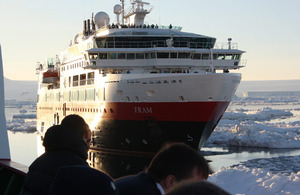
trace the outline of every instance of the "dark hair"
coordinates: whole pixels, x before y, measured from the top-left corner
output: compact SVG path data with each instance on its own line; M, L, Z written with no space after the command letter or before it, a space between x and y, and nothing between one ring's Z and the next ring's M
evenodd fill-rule
M183 195L181 194L188 195L200 195L198 194L205 195L229 195L231 194L227 192L221 188L217 186L216 185L206 181L184 181L176 186L166 193L166 195Z
M64 118L61 123L62 126L72 129L75 129L77 131L83 136L87 133L85 132L91 132L91 131L88 125L82 117L78 115L72 114L73 115L69 115Z
M195 167L198 169L198 173L204 178L207 179L209 172L209 167L207 162L205 158L201 156L199 152L187 145L182 143L171 143L173 144L168 144L161 149L152 160L149 166L146 171L147 174L157 182L159 182L166 178L169 175L174 175L177 181L190 177Z

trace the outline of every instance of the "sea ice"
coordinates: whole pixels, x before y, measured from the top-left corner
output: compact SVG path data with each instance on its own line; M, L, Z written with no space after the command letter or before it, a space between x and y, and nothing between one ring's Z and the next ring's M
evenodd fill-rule
M246 120L259 121L268 121L272 119L288 117L290 117L294 115L289 111L281 110L277 109L273 109L269 107L264 107L266 108L260 109L254 114L249 114L237 112L225 112L223 119L236 120L242 121ZM242 110L237 110L240 111Z
M261 124L253 121L244 121L240 122L229 120L221 120L218 126L212 134L209 139L206 145L215 144L227 145L236 146L257 147L270 148L300 148L300 128L298 122L288 123L283 126L284 123L279 124L265 123Z
M257 168L250 168L243 165L240 165L236 167L223 167L217 172L209 176L208 181L214 183L227 191L232 194L260 195L289 194L300 194L300 172L296 173L292 173L289 175L277 174L273 174L265 169Z

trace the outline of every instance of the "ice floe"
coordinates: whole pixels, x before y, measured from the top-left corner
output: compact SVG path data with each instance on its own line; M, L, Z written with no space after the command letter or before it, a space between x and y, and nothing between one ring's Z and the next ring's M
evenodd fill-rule
M272 119L281 118L292 117L293 115L294 114L290 111L281 110L277 109L273 109L269 107L264 107L266 108L260 109L254 114L248 114L243 112L247 110L241 109L243 110L239 109L237 110L241 112L225 112L223 119L236 120L242 121L246 120L259 121L268 121Z
M272 124L274 123L265 123L261 124L257 122L253 121L236 121L225 119L226 120L221 120L218 126L212 134L209 139L207 145L212 144L217 144L235 146L257 147L270 148L300 148L300 122L294 122L286 124L284 123Z
M291 173L290 175L278 174L273 174L269 171L261 168L250 168L243 165L240 165L236 167L223 167L217 172L208 177L208 181L212 182L221 187L232 194L260 195L289 194L300 194L300 171L297 173Z

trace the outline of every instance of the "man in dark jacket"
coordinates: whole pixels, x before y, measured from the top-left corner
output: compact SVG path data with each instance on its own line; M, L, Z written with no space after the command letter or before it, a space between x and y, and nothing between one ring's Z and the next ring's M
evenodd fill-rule
M202 181L207 179L210 170L206 160L197 151L186 145L177 143L168 145L161 150L156 155L152 160L149 166L146 171L141 173L137 175L129 176L124 177L116 180L116 183L119 190L119 195L160 195L164 194L174 186L176 186L179 182L183 181L194 180Z
M45 135L43 144L45 148L45 153L39 157L30 165L29 170L25 179L24 183L23 194L35 194L40 195L49 194L50 187L53 180L57 172L61 167L73 165L83 165L88 167L87 161L87 146L81 134L77 131L73 129L61 125L57 125L49 128Z

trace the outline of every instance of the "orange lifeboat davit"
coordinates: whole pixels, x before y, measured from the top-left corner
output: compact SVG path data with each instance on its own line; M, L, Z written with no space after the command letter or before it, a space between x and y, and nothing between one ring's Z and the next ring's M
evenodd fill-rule
M59 78L59 76L58 71L55 71L49 70L43 73L43 83L55 83Z

